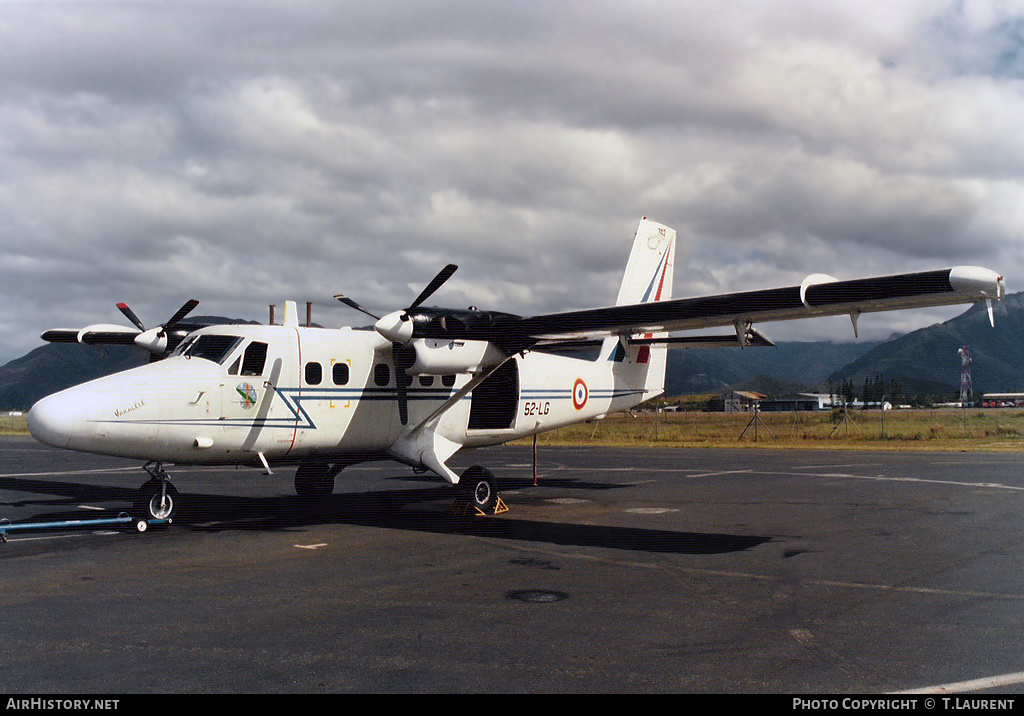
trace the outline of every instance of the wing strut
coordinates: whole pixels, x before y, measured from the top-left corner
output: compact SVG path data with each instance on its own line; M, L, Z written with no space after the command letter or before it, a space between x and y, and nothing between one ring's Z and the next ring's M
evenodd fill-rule
M514 353L494 367L473 377L467 384L457 391L425 419L404 433L392 446L389 451L396 459L409 464L426 466L453 485L459 483L459 476L446 465L446 461L464 446L448 439L427 426L461 400L514 356Z

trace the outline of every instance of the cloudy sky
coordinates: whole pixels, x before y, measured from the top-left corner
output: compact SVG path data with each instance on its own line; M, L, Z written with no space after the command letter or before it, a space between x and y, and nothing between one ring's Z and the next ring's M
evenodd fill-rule
M1024 2L960 0L730 2L521 0L511 3L447 0L170 1L0 0L0 363L38 346L41 329L123 321L113 304L126 300L149 326L165 320L189 297L203 301L196 313L266 320L268 303L315 301L315 320L327 325L366 321L330 298L344 292L381 311L404 307L446 262L461 265L435 303L531 313L612 304L636 223L644 215L677 228L682 244L676 266L676 297L792 285L813 271L848 278L976 263L1003 272L1011 292L1024 287ZM860 320L861 337L882 337L948 318L959 310L871 315ZM773 339L853 338L848 320L827 319L760 326Z

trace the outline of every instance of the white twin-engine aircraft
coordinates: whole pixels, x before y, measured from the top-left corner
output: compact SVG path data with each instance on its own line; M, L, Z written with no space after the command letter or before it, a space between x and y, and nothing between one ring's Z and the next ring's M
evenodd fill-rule
M459 449L493 445L633 407L664 392L667 344L773 345L751 326L755 323L848 313L855 327L860 313L987 301L1004 297L1003 277L985 268L966 267L847 281L816 273L795 287L672 300L675 231L645 218L640 222L615 306L525 317L473 308L465 310L420 307L456 270L453 264L443 269L408 308L380 317L372 327L329 329L299 325L294 302L287 302L283 325L188 325L181 321L199 302L189 301L169 322L148 331L124 303L118 306L137 328L107 325L46 331L44 340L92 343L135 343L162 360L73 387L39 400L28 414L28 429L39 441L61 448L145 460L150 478L140 490L140 506L150 519L169 519L180 502L163 463L261 465L296 464L295 489L301 496L329 495L336 476L346 465L387 458L430 471L465 490L466 499L485 512L493 507L497 494L492 473L477 465L458 475L446 463ZM709 327L732 326L734 335L669 337L668 333ZM567 357L565 349L586 344L599 348L596 357ZM340 294L337 299L367 314L355 301Z

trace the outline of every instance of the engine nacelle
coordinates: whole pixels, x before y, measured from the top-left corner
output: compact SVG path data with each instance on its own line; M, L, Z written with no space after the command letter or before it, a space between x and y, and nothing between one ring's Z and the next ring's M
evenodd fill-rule
M476 373L495 366L502 362L507 356L488 341L440 339L416 339L410 344L415 351L415 360L406 372L411 374L447 375L465 373Z

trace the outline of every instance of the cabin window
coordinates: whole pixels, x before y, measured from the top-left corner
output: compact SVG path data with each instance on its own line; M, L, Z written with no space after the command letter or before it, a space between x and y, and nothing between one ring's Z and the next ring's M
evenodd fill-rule
M374 382L379 387L383 387L389 385L391 378L390 365L383 363L375 364L374 371Z
M266 361L268 344L254 341L247 346L244 353L241 369L241 375L246 376L259 376L263 374Z
M333 383L336 385L346 385L349 381L349 365L345 362L336 362L333 364L332 371Z
M318 362L308 362L305 367L305 380L308 385L318 385L322 382L323 374L322 365Z
M418 379L420 386L427 387L432 386L434 382L435 378L433 375L420 375Z
M199 336L185 348L182 354L190 358L201 358L221 364L242 339L237 336L233 336L209 334Z
M456 377L453 373L452 375L443 375L441 381L443 386L448 387L453 387L456 381Z

